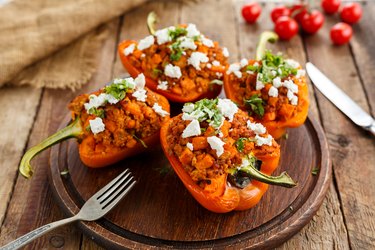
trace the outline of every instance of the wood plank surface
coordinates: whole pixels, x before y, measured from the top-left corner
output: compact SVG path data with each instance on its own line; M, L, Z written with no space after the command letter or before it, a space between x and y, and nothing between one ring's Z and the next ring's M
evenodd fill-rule
M373 205L375 201L375 169L373 168L375 160L375 145L372 137L354 124L325 98L320 93L316 92L322 122L330 144L335 179L346 226L348 231L348 239L353 249L375 249L375 221L374 217L375 211ZM318 35L309 37L305 40L308 59L318 67L364 109L369 111L369 105L361 79L374 78L373 70L361 68L363 75L357 71L358 67L353 59L349 45L338 47L331 45L329 34L329 29L338 21L336 17L327 17L325 25ZM373 63L374 59L369 59L365 51L360 51L357 47L368 46L364 43L364 37L357 37L353 41L357 50L355 55L359 58L365 58ZM373 15L370 8L364 8L364 15L368 18ZM374 100L374 94L369 90L370 99ZM360 46L356 39L362 39ZM370 88L366 79L366 88ZM367 166L365 169L360 166Z
M109 25L110 35L103 46L101 64L97 73L86 87L76 93L66 90L43 90L24 87L15 89L7 88L0 89L0 105L5 108L5 114L0 119L2 128L13 133L0 133L0 163L3 169L0 175L0 198L4 201L0 205L0 217L1 225L0 246L39 226L64 218L60 208L55 204L47 178L47 172L49 156L48 152L41 154L32 163L36 170L35 176L29 181L17 175L17 166L27 144L28 148L54 132L67 112L66 105L77 94L98 88L116 76L122 76L125 72L117 55L116 47L119 40L128 39L138 40L148 34L145 22L148 11L155 10L161 18L159 28L180 23L195 22L200 30L229 49L231 63L245 57L252 57L255 53L255 46L261 31L274 28L268 15L273 4L264 5L263 14L256 25L245 25L239 11L244 1L207 0L185 5L171 1L158 1L152 2L125 14L123 18L112 21ZM373 138L357 127L310 85L310 96L311 100L310 115L321 121L329 141L334 168L334 180L320 210L310 223L290 240L277 249L375 249L375 182L371 181L375 179L375 144ZM323 29L313 36L296 37L289 42L281 42L269 48L280 51L302 63L310 60L366 110L375 115L375 91L373 87L375 80L374 34L373 30L375 3L368 3L365 7L362 21L354 27L354 36L349 46L336 47L331 45L329 38L329 28L338 21L338 16L327 17ZM57 229L29 245L24 249L103 249L89 238L85 237L73 224Z

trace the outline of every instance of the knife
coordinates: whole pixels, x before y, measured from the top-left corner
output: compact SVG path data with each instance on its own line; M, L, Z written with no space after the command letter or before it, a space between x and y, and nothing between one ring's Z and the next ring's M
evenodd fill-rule
M375 122L374 118L367 113L356 103L347 95L340 89L318 69L310 62L306 62L306 68L307 72L310 78L313 83L322 94L326 97L339 109L347 116L357 125L372 133L375 137Z

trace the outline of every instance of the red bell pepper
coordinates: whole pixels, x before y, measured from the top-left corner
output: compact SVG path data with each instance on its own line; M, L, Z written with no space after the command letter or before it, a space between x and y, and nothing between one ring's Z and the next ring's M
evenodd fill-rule
M268 188L268 184L284 186L285 187L294 187L296 184L285 172L276 177L270 176L278 166L280 155L280 149L276 142L276 146L265 153L259 149L252 152L256 159L262 161L261 170L257 170L254 166L249 166L245 168L246 173L252 180L246 187L239 188L229 183L229 179L238 168L233 166L231 170L215 177L209 179L209 184L203 188L196 182L192 178L186 170L178 155L173 150L172 143L168 142L168 137L175 128L174 121L180 121L182 116L181 114L172 118L162 126L160 136L161 144L165 154L174 170L184 185L195 199L204 207L212 212L221 213L225 213L234 210L246 210L256 205ZM224 145L225 150L231 151L230 147L226 148ZM218 159L214 164L220 164ZM192 164L188 169L193 168Z
M27 178L31 177L33 172L30 162L38 153L55 144L69 138L74 138L78 139L80 160L87 166L94 168L104 167L115 163L125 158L138 154L159 143L159 134L160 128L150 135L145 137L139 138L133 135L136 142L129 145L121 146L117 146L113 144L105 145L101 142L97 142L93 133L89 129L89 121L97 117L91 114L87 114L85 108L81 107L81 110L72 110L72 122L66 127L60 130L37 145L29 149L22 158L19 168L22 175ZM151 98L150 103L154 102L161 106L163 110L169 113L170 109L168 100L164 97L147 89L147 101ZM106 112L107 107L111 106L111 108L121 112L126 112L125 106L129 99L120 99L117 104L113 104L105 103L103 108ZM116 133L117 125L107 118L103 118L105 129ZM169 119L169 114L161 118L162 123ZM87 100L89 95L83 95L77 98L82 97L82 100ZM125 90L125 97L130 95L129 91ZM95 96L102 92L101 90L93 93Z

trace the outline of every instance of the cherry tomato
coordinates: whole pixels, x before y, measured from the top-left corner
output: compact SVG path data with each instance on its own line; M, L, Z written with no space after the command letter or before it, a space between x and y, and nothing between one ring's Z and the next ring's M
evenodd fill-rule
M306 32L310 34L313 34L317 32L322 26L324 22L324 17L321 12L317 11L318 10L314 10L310 13L306 13L302 18L301 23L302 29Z
M333 43L337 45L341 45L345 44L349 41L352 36L353 32L352 27L346 23L342 22L336 24L331 28L330 32L330 36Z
M261 7L258 3L254 2L243 6L242 11L242 15L246 22L251 23L251 24L256 22L261 13Z
M341 2L341 0L322 0L321 5L321 6L325 12L325 13L329 14L333 14L337 12L340 6Z
M271 12L271 17L273 22L275 23L279 17L284 16L290 16L291 12L287 7L283 6L278 6L274 8Z
M341 13L341 19L345 22L349 24L353 24L359 21L362 15L362 10L361 6L357 3L348 3L342 8Z
M293 5L290 9L291 13L291 17L292 17L299 23L301 23L302 17L307 13L307 9L305 5L298 4L300 5Z
M278 18L275 24L275 32L279 35L280 39L287 40L291 39L294 36L298 33L298 23L292 18L288 16L282 16Z

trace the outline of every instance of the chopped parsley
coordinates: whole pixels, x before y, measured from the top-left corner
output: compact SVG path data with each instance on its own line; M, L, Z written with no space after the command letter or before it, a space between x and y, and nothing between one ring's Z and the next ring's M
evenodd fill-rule
M157 76L163 73L163 71L157 68L153 68L155 69L152 69L152 73Z
M264 113L264 105L263 101L258 94L255 94L248 99L244 99L244 101L245 105L250 107L251 110L249 111L251 116L254 113L258 115L259 117L263 117Z
M314 167L311 172L313 176L316 176L318 174L320 169L318 167Z
M184 28L180 27L176 27L174 30L170 30L168 31L168 35L170 36L172 40L176 40L178 37L187 35L187 30Z
M111 95L118 100L122 100L124 98L126 94L129 89L134 89L135 85L134 82L131 81L127 79L115 79L113 83L109 85L104 88L104 92Z
M241 152L242 152L245 146L245 142L249 139L247 138L242 137L238 139L237 140L235 143L235 145L238 151Z
M260 66L254 66L250 65L246 68L249 70L260 73L259 78L259 80L263 82L264 83L271 83L274 78L278 77L283 78L287 77L291 75L297 75L298 68L294 68L285 61L282 55L283 54L273 54L269 51L266 51L264 56L262 60L262 65Z
M181 58L183 51L184 50L180 47L181 41L177 41L173 43L170 47L170 48L172 52L170 56L171 61L177 61Z
M88 112L90 114L94 115L103 119L105 117L105 113L104 109L100 109L93 107L89 109Z
M140 143L141 143L141 144L144 148L148 148L145 142L134 134L132 135L135 140Z
M187 112L189 116L193 116L194 117L200 122L204 121L208 122L210 126L214 127L215 129L219 129L221 126L225 118L218 108L217 106L218 104L218 100L217 98L212 100L208 99L203 99L199 101L198 101L194 104L194 108L191 112Z

